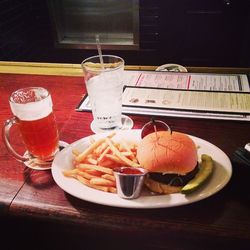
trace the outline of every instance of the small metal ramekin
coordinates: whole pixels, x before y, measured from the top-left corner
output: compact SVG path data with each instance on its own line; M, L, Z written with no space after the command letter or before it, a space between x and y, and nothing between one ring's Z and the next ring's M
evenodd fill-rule
M124 167L118 167L114 169L113 169L116 181L117 190L117 194L122 198L127 199L135 199L139 197L140 196L145 177L148 172L148 171L142 168L138 168L130 167L122 166ZM134 170L139 170L137 171Z

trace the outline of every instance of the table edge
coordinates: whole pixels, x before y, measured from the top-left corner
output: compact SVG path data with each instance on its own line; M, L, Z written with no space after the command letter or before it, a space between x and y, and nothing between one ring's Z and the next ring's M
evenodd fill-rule
M73 76L84 76L80 64L60 63L51 63L29 62L22 62L4 61L0 61L0 73L21 74L29 74L50 75ZM250 68L226 67L187 67L188 72L194 72L201 73L199 72L208 73L250 73ZM126 70L136 70L153 71L159 66L127 65L125 67Z

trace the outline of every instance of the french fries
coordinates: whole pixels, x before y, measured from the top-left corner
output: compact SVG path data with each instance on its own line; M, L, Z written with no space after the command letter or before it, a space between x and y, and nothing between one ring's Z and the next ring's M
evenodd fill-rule
M124 141L116 142L112 139L115 133L112 134L104 138L94 141L92 137L90 146L88 147L82 152L76 149L72 150L73 159L72 163L73 169L63 171L64 177L74 178L85 185L92 188L106 192L116 193L116 187L115 178L113 172L113 168L120 166L124 166L137 167L139 166L136 156L137 146L136 144L130 144Z

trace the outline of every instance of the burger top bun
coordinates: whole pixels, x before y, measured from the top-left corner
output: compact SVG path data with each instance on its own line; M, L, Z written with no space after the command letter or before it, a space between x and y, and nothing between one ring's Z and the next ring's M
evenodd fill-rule
M177 132L173 132L172 134L168 131L157 131L159 132L149 134L142 139L138 145L137 154L137 158L141 166L146 169L150 172L171 173L183 175L193 170L197 164L197 151L196 146L193 141L188 135L181 133Z

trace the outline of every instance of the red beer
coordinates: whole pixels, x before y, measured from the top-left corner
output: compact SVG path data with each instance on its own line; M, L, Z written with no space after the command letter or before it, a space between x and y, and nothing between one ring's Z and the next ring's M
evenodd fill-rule
M18 124L19 124L20 131L24 142L30 154L42 160L48 160L53 159L54 154L58 151L58 143L59 139L57 127L55 119L53 112L52 111L49 115L43 118L35 120L19 120Z
M9 101L10 107L14 116L6 121L2 130L2 135L3 141L9 153L16 159L24 163L28 167L38 170L45 170L51 168L51 163L56 153L59 149L59 136L56 122L53 110L53 105L50 93L45 89L41 87L28 87L17 90L11 94ZM26 151L26 154L22 155L15 151L10 141L10 129L15 124L18 126L23 140Z

